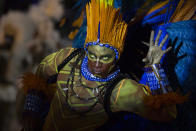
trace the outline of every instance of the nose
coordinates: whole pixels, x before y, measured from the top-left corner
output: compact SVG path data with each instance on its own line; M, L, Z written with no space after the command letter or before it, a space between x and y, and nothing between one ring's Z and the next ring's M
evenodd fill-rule
M101 67L102 63L98 60L100 59L97 59L95 65L96 68Z

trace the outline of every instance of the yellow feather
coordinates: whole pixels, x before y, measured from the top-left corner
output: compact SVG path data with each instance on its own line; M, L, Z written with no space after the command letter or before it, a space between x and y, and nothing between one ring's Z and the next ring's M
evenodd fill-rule
M87 22L87 35L86 39L85 44L89 42L93 42L97 41L97 36L99 23L100 21L100 43L107 44L114 47L115 48L119 51L119 55L122 53L127 30L127 24L122 20L122 16L120 15L119 14L120 9L115 9L113 6L113 0L91 0L91 3L87 4L86 8Z

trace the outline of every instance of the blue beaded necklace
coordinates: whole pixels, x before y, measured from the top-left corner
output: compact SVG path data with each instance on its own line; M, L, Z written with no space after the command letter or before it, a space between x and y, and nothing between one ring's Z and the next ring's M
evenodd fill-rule
M86 55L82 62L81 67L81 72L82 74L85 78L86 79L90 81L91 81L106 82L116 77L120 71L120 69L118 69L113 73L106 78L100 78L95 76L89 71L88 66L88 58Z

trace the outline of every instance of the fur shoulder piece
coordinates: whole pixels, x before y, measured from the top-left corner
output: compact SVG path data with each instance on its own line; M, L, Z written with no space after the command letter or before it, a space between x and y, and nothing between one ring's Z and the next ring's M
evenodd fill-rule
M188 94L184 96L176 92L170 92L166 94L155 95L151 95L145 96L143 101L145 105L153 109L158 110L156 109L161 109L161 108L173 105L180 104L184 103L184 102L188 101L188 98L189 94Z
M40 93L44 95L45 98L50 100L53 96L56 90L57 89L53 86L50 86L47 84L45 79L39 76L32 73L25 73L22 78L22 90L23 90L25 94L31 93L31 91L35 91Z

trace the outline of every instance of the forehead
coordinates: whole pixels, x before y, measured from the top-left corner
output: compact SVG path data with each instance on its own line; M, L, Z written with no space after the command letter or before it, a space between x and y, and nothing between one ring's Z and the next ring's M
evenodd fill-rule
M115 53L112 49L105 47L97 45L93 45L88 47L88 51L98 56L111 55L115 55Z

